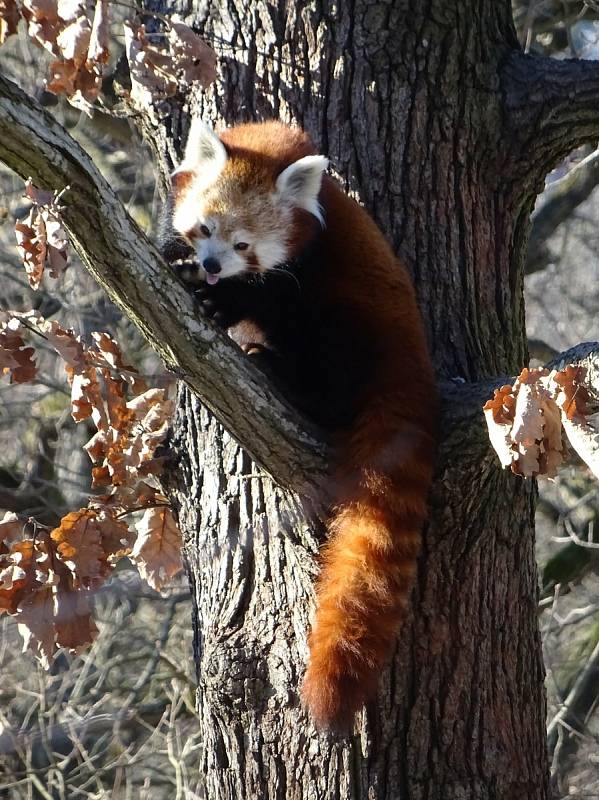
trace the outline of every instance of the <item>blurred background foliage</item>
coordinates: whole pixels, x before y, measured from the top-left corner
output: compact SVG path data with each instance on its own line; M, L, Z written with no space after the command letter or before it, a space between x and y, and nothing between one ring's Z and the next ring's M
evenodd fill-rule
M203 798L199 774L202 755L194 706L195 683L190 633L191 603L184 580L160 595L146 587L133 570L123 566L95 599L99 634L92 648L76 657L61 654L48 674L40 669L29 654L21 654L21 640L13 620L4 616L0 633L0 795L13 798ZM541 586L539 616L547 669L548 733L556 798L599 798L599 556L599 487L582 465L572 464L554 481L541 483L537 525L537 548ZM526 272L527 325L532 360L538 365L578 342L599 338L599 149L588 147L575 152L551 174L535 209ZM83 505L90 490L90 461L81 448L91 432L71 420L63 364L38 342L42 378L34 385L0 385L0 518L6 509L53 526L68 511ZM14 222L27 214L22 181L0 166L0 309L36 309L87 337L95 330L111 330L130 362L152 377L162 368L129 322L124 319L75 259L59 283L46 276L39 291L30 290L15 247ZM0 69L54 112L95 161L139 224L152 234L158 204L150 156L129 120L95 112L91 118L43 90L45 54L21 30L0 48ZM526 0L512 3L519 39L525 51L553 57L599 58L599 1ZM112 67L103 87L110 98L113 80L123 84L122 38L114 28Z

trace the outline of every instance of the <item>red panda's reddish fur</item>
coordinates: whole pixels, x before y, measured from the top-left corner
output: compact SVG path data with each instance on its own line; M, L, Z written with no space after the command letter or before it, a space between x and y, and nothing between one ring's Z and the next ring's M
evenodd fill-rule
M317 586L316 621L309 639L310 659L303 684L303 697L315 720L323 726L345 726L374 691L382 668L390 657L399 627L407 613L421 545L421 531L427 512L426 500L432 478L436 447L437 396L420 315L409 276L368 214L331 182L323 191L327 226L322 235L324 247L323 261L334 260L336 277L321 288L356 308L356 323L366 316L381 349L377 372L360 395L360 409L349 431L344 431L339 442L335 478L340 499L330 523L330 538L324 549L322 568Z
M356 411L352 423L336 432L336 463L332 483L335 500L317 586L317 611L309 639L310 657L302 688L303 701L320 727L344 727L367 699L374 693L380 672L392 654L397 633L407 614L421 545L421 530L427 514L427 497L433 473L437 418L437 396L421 318L410 277L369 215L328 176L324 177L319 199L324 210L325 228L317 234L318 276L302 282L302 295L324 308L341 305L351 312L358 336L368 337L375 360L367 385L362 385L360 374L354 376ZM226 168L248 187L273 183L282 169L302 157L316 152L307 134L275 122L234 127L220 134L231 156ZM301 214L289 236L293 249L300 249L314 229Z

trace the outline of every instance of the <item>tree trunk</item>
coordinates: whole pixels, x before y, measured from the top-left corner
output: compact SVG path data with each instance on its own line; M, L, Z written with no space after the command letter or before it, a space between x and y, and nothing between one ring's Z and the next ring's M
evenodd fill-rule
M415 619L402 630L394 662L381 678L379 697L359 719L352 737L317 734L299 704L298 691L306 661L316 554L323 530L318 514L256 466L187 390L181 392L173 440L178 466L172 477L172 494L185 538L185 552L195 601L195 640L207 799L215 800L368 798L372 800L534 800L548 797L543 670L536 617L537 583L533 546L534 485L502 472L474 411L486 400L486 393L458 385L446 393L442 425L444 438L413 604ZM517 372L526 360L522 288L523 258L530 210L548 163L522 169L524 133L506 118L505 98L511 87L504 66L520 56L507 0L412 0L343 4L222 1L218 6L195 3L193 21L219 51L223 79L214 91L195 99L196 112L225 123L276 116L307 128L349 189L367 205L413 273L440 379L470 381Z
M312 489L321 482L326 447L225 336L196 314L192 301L127 214L76 142L33 100L0 75L0 157L19 174L46 188L64 191L64 222L84 263L165 359L203 398L262 466L256 466L188 391L182 390L172 442L177 464L171 472L171 493L185 536L185 550L195 599L195 640L207 799L216 800L267 798L402 800L547 799L543 673L536 619L536 574L533 553L534 486L502 472L489 448L480 409L494 384L484 377L516 371L525 360L522 289L523 253L533 199L547 171L575 145L599 138L599 63L524 57L517 47L508 0L427 0L355 0L350 9L343 4L238 2L199 4L194 21L219 50L222 80L212 93L186 98L187 107L161 102L146 127L165 180L189 110L232 123L242 118L279 116L307 127L347 184L369 207L414 274L444 395L443 441L413 605L414 619L402 632L394 660L382 676L378 698L358 720L352 737L317 734L298 703L322 520ZM183 4L152 0L163 11L187 11Z

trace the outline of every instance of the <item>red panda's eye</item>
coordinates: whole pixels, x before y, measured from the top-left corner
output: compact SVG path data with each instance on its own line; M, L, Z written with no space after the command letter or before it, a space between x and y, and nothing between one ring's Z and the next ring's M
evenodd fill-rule
M200 225L200 230L203 235L207 237L211 237L211 232L209 228L205 225Z
M245 242L239 242L234 245L234 249L238 251L243 251L249 248L249 244Z

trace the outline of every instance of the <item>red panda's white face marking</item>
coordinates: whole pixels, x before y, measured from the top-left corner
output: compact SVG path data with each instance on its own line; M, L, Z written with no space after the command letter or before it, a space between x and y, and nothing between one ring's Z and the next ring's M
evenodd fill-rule
M176 209L173 222L176 229L181 232L195 249L198 263L204 268L204 279L209 283L215 283L221 279L249 272L264 272L284 263L288 256L287 235L292 214L278 207L274 193L241 192L237 184L224 176L205 190L195 193L192 185L181 207Z
M255 232L242 224L239 220L224 213L212 213L208 212L199 214L196 224L192 231L185 232L186 237L195 248L198 263L204 268L204 280L211 284L218 282L218 280L248 272L260 272L275 266L285 258L284 249L276 252L274 261L270 262L262 240L258 239Z
M324 157L315 155L303 157L287 167L277 176L270 174L264 166L248 157L229 156L222 142L210 128L198 120L193 120L183 161L176 172L190 172L193 176L175 201L173 225L195 248L199 264L203 267L204 279L212 285L221 279L249 272L264 272L284 263L289 258L289 239L294 209L301 208L312 214L323 224L318 198L323 172L329 163Z

